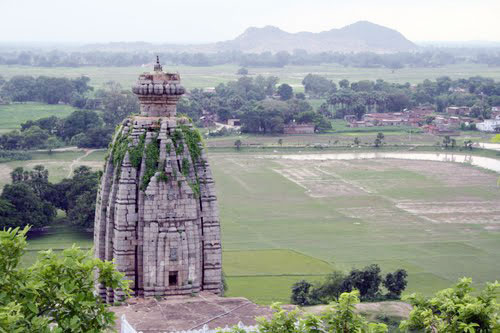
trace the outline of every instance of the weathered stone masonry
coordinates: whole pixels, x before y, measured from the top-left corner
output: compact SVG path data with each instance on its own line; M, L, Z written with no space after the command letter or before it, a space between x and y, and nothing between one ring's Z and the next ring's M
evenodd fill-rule
M158 61L154 73L144 73L133 88L141 103L141 115L125 119L115 134L106 162L97 199L94 236L95 256L104 260L114 260L119 271L124 272L136 296L157 296L187 294L204 290L220 293L221 284L221 257L220 226L213 177L198 133L186 118L176 117L176 103L184 91L177 73L164 73ZM106 289L98 285L98 292L108 302L121 300L122 293L118 290Z

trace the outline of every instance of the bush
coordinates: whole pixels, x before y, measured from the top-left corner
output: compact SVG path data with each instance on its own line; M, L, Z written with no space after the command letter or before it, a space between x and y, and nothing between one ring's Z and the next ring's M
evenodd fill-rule
M500 287L500 283L487 283L485 289L479 293L473 293L473 287L471 289L472 279L468 278L462 278L454 287L442 290L436 293L434 297L430 298L425 298L418 294L413 294L403 299L412 305L413 309L410 313L409 319L402 322L400 328L405 330L412 329L423 330L427 332L500 332L500 306L496 301Z
M355 311L355 306L359 301L359 293L356 291L348 293L343 293L339 298L339 302L332 302L328 308L318 316L312 314L302 315L298 309L287 311L281 308L279 303L275 303L271 307L274 311L271 319L261 318L257 318L259 333L308 333L331 332L360 333L382 333L387 332L387 325L380 323L370 323ZM246 330L235 326L230 332L235 333L242 333Z

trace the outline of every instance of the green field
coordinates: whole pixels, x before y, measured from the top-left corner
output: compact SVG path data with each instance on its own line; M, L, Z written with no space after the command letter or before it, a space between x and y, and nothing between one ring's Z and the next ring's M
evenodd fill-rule
M428 294L452 284L460 276L472 276L478 284L497 279L500 275L500 267L496 264L500 259L500 234L498 225L499 189L494 185L497 175L460 165L436 162L394 161L388 160L315 162L299 161L279 162L242 155L211 154L220 205L224 247L225 251L246 250L246 254L239 251L241 271L235 269L235 261L224 258L224 265L230 286L229 295L242 295L259 302L268 303L272 300L288 301L290 284L303 278L315 281L322 278L322 268L325 262L338 269L346 270L374 263L379 264L385 272L401 268L407 269L409 273L408 291L418 291ZM290 249L294 251L281 265L267 252L259 249ZM315 268L304 269L304 262L295 256L296 251L318 261ZM463 200L471 202L469 211L462 212ZM259 277L269 272L270 260L276 273Z
M409 273L408 292L417 291L429 294L450 285L459 277L471 275L479 286L500 277L500 190L496 184L497 174L468 166L451 163L397 160L314 161L300 161L268 158L271 154L239 153L218 153L210 150L209 154L216 182L222 228L223 264L229 286L228 296L243 296L264 305L276 301L289 302L291 284L302 279L319 281L333 269L348 270L374 263L379 264L384 272L405 268ZM8 181L9 170L19 165L44 163L51 172L51 180L56 181L67 175L71 165L87 164L95 168L102 166L104 151L95 151L84 158L84 152L71 152L35 155L33 160L0 164L2 184ZM47 248L61 249L75 243L85 248L91 247L91 234L56 227L50 234L30 240L26 263L33 262L37 250Z
M16 104L4 105L0 105L0 117L2 120L0 123L0 132L4 132L15 129L19 129L21 124L29 120L35 120L46 117L52 116L65 117L67 116L76 109L68 105L51 105L39 103L14 103Z
M468 64L460 64L434 68L406 68L400 69L393 73L389 68L354 68L337 65L297 66L286 66L282 68L269 68L265 67L249 68L249 74L253 76L261 74L266 76L273 75L279 77L281 82L289 83L293 86L296 92L303 91L301 81L309 73L322 75L337 82L344 78L351 81L384 79L389 82L395 82L402 83L409 82L413 84L418 83L426 79L433 79L446 75L453 79L460 78L466 78L478 75L500 80L500 67L490 67L486 65ZM31 75L36 76L43 75L74 78L85 74L91 78L91 85L100 86L111 80L121 83L125 87L131 87L140 73L152 69L148 67L81 67L77 68L59 67L33 67L0 65L0 73L7 78L16 75ZM183 83L188 89L196 88L213 87L220 83L239 78L236 74L239 66L235 65L221 65L208 67L178 66L164 66L165 69L179 72Z

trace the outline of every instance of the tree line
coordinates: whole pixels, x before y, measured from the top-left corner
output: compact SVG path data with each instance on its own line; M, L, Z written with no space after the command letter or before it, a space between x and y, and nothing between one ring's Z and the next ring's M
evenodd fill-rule
M40 228L50 225L55 221L57 208L66 212L67 219L71 224L88 228L93 227L95 210L95 200L97 193L98 181L102 172L95 172L86 166L81 166L75 169L71 178L66 178L58 183L52 183L48 181L49 174L43 165L38 165L30 170L19 167L13 170L11 174L12 183L5 185L0 196L0 228L6 228L25 227L28 223L35 228Z
M116 125L130 114L139 112L139 105L137 99L131 92L122 89L119 84L111 82L101 89L94 90L90 87L80 90L85 92L81 94L74 91L70 94L58 97L58 104L67 102L78 109L65 118L53 116L25 122L21 126L21 130L14 130L0 135L0 149L7 150L53 149L66 145L73 145L85 148L104 148L108 146ZM14 101L44 101L39 99L37 94L26 93L21 95L7 92L18 91L24 87L22 83L27 77L13 77L0 87L2 94ZM86 85L88 80L80 78L76 82L82 82ZM61 78L65 83L72 84L67 79ZM32 82L37 82L39 78L31 78ZM58 80L49 80L53 82ZM48 90L39 88L44 91Z
M188 98L182 99L178 106L178 112L186 114L196 122L200 120L203 115L208 114L217 115L219 121L223 122L231 118L237 118L241 120L242 132L268 134L283 133L284 126L293 123L313 123L316 131L321 132L331 129L331 124L325 117L314 110L310 104L306 101L303 93L294 93L292 87L285 83L278 85L279 79L273 76L266 77L258 75L254 78L247 76L240 77L238 80L220 84L216 87L214 92L205 92L200 89L193 89Z
M437 67L460 63L470 63L485 64L489 66L500 66L500 52L496 49L468 49L434 48L415 52L403 52L384 54L369 52L350 53L332 52L310 53L302 49L298 49L292 52L282 51L278 52L246 53L239 51L223 51L214 53L188 52L161 52L127 51L93 51L89 50L69 52L58 50L39 50L35 51L25 50L6 50L0 51L0 64L45 67L117 66L138 66L149 63L158 54L166 65L211 66L229 64L236 64L241 66L260 67L283 67L287 65L309 65L336 64L346 67L374 68L381 67L396 70L403 67Z
M94 89L88 85L90 78L83 76L77 78L71 79L60 77L53 77L43 76L35 77L27 75L18 75L6 80L0 76L0 96L3 102L19 102L36 101L51 104L65 103L66 104L72 104L88 92Z
M347 275L340 271L335 271L328 275L324 281L313 284L304 280L299 281L292 286L291 303L303 306L307 305L326 304L332 301L337 301L342 293L357 290L362 301L377 301L384 300L399 299L407 284L407 272L403 269L399 269L392 273L388 273L382 279L380 266L373 264L361 269L352 269ZM381 291L381 283L388 290L384 296Z
M437 112L443 112L447 106L466 106L471 107L471 116L482 119L489 119L491 115L491 107L500 105L500 83L492 79L479 76L454 80L446 76L440 77L435 80L426 80L415 85L395 83L390 83L380 79L374 81L364 80L351 82L346 79L340 80L337 84L318 75L309 74L302 82L305 88L306 93L316 96L325 98L326 102L318 109L320 113L330 118L337 118L342 119L346 115L354 115L360 120L365 113L378 112L400 112L407 108L422 105L431 105L435 107Z

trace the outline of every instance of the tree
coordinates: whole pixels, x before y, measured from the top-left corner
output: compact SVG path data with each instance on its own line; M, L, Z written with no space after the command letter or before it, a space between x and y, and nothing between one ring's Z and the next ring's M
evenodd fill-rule
M336 91L337 87L331 80L329 80L322 76L313 74L308 74L302 81L304 88L306 93L317 96L321 97L331 92Z
M362 300L373 300L378 296L379 292L379 287L382 280L380 273L381 271L379 265L373 264L364 268L363 270L353 269L346 278L343 283L343 290L348 291L354 290L358 290L360 294Z
M465 140L464 143L464 147L470 149L468 150L472 150L473 146L473 141L471 140Z
M99 116L95 111L85 110L78 110L71 113L68 117L64 119L61 130L60 136L65 139L70 139L74 136L80 133L84 133L90 129L102 127L102 121Z
M442 141L442 142L445 146L445 148L449 148L447 147L451 144L451 140L450 136L445 136Z
M237 74L238 75L248 75L248 73L249 73L247 68L242 67L238 69Z
M93 172L88 166L80 166L74 170L73 177L68 179L64 179L59 183L55 185L55 189L52 201L59 209L65 210L70 223L87 228L93 227L95 211L95 199L97 195L98 182L99 178L99 172Z
M305 100L306 98L305 94L301 92L295 94L295 98L299 100Z
M340 83L338 83L340 88L345 89L349 88L350 83L349 82L347 79L343 79L338 82Z
M395 298L399 299L400 295L407 285L407 281L406 279L408 275L405 269L400 269L392 273L388 273L384 279L383 284L389 292L389 298Z
M425 298L418 294L413 294L408 296L403 299L412 305L413 309L410 313L409 319L402 322L400 328L406 330L413 329L428 332L463 332L467 333L482 332L498 332L500 329L500 306L496 301L497 293L500 288L500 283L496 282L492 283L487 283L486 287L478 294L473 293L473 287L471 289L472 279L468 278L462 278L454 287L442 290L436 293L434 297L430 298Z
M57 333L84 332L98 333L113 328L115 321L114 315L95 293L95 271L99 270L98 282L114 289L121 288L127 296L130 290L123 274L117 271L111 262L105 262L93 257L91 252L85 252L75 247L64 250L60 256L50 250L41 252L38 261L30 267L20 267L20 262L27 246L26 237L29 227L25 227L21 232L19 228L0 231L0 289L2 293L0 300L0 332L26 332Z
M303 280L296 282L292 287L291 300L292 304L301 305L301 306L308 305L310 304L309 299L309 292L312 286L312 284L304 280Z
M239 150L241 149L242 141L239 139L237 139L234 143L234 145L238 151Z
M102 100L103 112L103 119L106 124L113 127L120 123L128 116L134 113L139 113L139 104L137 99L132 93L128 92L124 92L113 90L109 91L102 91L100 92Z
M48 138L45 143L45 146L48 150L49 154L52 154L53 150L57 148L61 147L64 145L63 142L62 142L54 136L52 136Z
M10 209L4 209L0 214L0 228L11 227L25 226L28 220L33 227L43 227L52 223L56 215L56 210L50 203L40 198L29 185L19 182L20 183L7 184L3 189L0 199L7 203L8 203Z
M282 83L278 88L278 95L280 96L281 100L288 100L292 98L293 96L293 88L289 85L285 83Z
M339 298L342 292L347 291L344 288L344 282L346 277L344 273L340 271L334 271L329 274L323 283L317 284L312 287L310 291L309 300L310 304L324 304L328 303L332 301L338 301Z
M374 146L378 148L379 146L383 144L384 136L384 134L380 132L379 132L376 137L374 141Z
M329 307L321 316L321 320L324 325L326 332L344 332L348 333L363 332L367 333L371 332L376 333L380 333L387 332L387 327L385 324L375 323L368 323L364 317L356 312L355 305L360 302L359 293L356 289L355 291L344 293L340 296L338 302L332 302Z

